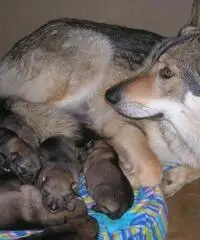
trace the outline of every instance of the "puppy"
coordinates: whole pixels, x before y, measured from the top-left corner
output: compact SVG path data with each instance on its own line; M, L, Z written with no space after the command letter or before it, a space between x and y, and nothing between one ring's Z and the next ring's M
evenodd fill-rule
M19 137L16 133L11 130L3 128L0 128L0 166L1 172L8 171L10 171L17 175L19 179L22 183L31 183L35 180L38 175L41 166L38 154L37 153L33 148L20 138Z
M33 148L37 148L39 145L39 141L33 128L28 125L27 124L19 115L9 112L8 112L6 117L3 120L0 126L1 127L14 131L19 137Z
M87 209L85 205L82 201L77 198L73 198L72 201L74 205L74 211L68 211L64 209L62 212L52 214L43 207L42 199L41 194L37 188L32 185L21 185L19 181L15 178L9 178L11 179L1 180L0 191L0 209L4 209L1 214L0 229L7 230L7 229L32 228L42 228L57 224L64 224L68 218L70 219L79 216L87 216Z
M71 240L93 240L98 239L99 226L96 220L90 216L79 216L70 219L64 224L54 226L44 229L44 231L35 234L28 237L23 238L25 239L32 240L36 239L36 240L40 239L45 240L53 239L62 240L70 239Z
M105 141L101 140L97 140L88 146L88 156L85 161L83 169L86 179L88 190L96 203L93 207L93 209L99 212L103 212L113 219L121 217L126 210L131 207L134 197L132 188L129 182L123 174L118 164L117 156L114 151Z
M40 157L42 162L43 168L38 178L37 184L41 191L43 199L44 206L46 206L49 211L53 213L56 212L61 211L66 207L69 211L73 211L75 205L70 201L77 195L76 193L79 176L79 169L78 162L76 154L76 149L75 142L65 137L61 136L52 137L43 142L40 146L39 151Z

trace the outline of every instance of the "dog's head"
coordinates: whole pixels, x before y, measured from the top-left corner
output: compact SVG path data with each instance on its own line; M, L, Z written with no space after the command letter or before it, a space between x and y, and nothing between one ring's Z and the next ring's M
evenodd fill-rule
M34 182L37 177L41 167L39 157L35 151L29 146L24 142L19 139L16 139L15 143L13 143L13 145L8 156L8 158L11 170L16 174L21 182L25 184L29 184Z
M66 209L69 211L73 211L75 206L74 205L72 199L73 199L77 196L76 195L75 191L77 187L77 185L74 181L74 179L73 174L69 171L54 167L54 164L50 163L48 163L46 167L43 168L39 175L38 179L37 184L41 191L44 206L51 212L53 213L57 212L62 211Z
M107 90L105 96L107 101L114 106L115 109L124 115L133 118L142 118L151 117L159 114L163 114L167 116L171 116L179 113L185 109L189 109L196 112L200 110L200 29L192 27L189 27L182 29L178 36L171 39L166 40L158 46L155 49L151 55L147 60L147 64L139 74L132 78L124 81L114 86Z
M28 184L33 183L36 178L37 177L41 167L39 156L35 150L29 145L20 138L12 131L7 129L1 128L0 129L1 142L0 147L1 155L0 159L1 159L0 167L3 169L9 170L16 174L21 182L24 183Z
M116 188L116 186L113 186L109 183L108 185L104 184L99 184L96 188L94 192L93 197L96 203L97 204L93 205L92 209L98 212L101 212L107 215L111 218L113 219L120 218L124 213L126 211L130 208L132 203L133 203L133 194L131 194L131 196L126 195L128 191L125 191L125 189Z

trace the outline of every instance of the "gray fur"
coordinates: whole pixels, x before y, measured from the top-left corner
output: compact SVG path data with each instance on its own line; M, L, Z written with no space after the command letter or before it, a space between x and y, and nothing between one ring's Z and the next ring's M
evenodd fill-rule
M155 185L159 183L162 175L162 170L159 159L163 162L173 162L178 159L182 164L200 165L199 156L199 121L196 116L197 104L190 103L199 96L199 77L197 65L199 57L199 29L195 28L184 30L176 37L169 39L147 32L108 25L70 19L63 19L50 22L23 39L16 44L1 61L0 68L0 96L14 99L11 109L21 115L35 130L40 139L45 139L50 136L62 134L68 137L80 137L78 121L82 121L102 135L111 138L111 143L117 151L120 157L120 163L124 172L133 186L138 185ZM128 93L124 89L130 86L138 76L146 76L163 57L176 69L177 79L169 80L157 79L156 90L158 97L168 101L153 101L151 106L147 104L142 106L139 98L133 99L138 93L131 94L132 89ZM119 91L124 94L126 101L122 104L115 104L114 109L105 101L104 96L107 89L119 82L118 88L112 88L113 92ZM117 113L117 111L132 118L150 117L162 113L165 117L157 121L149 119L141 119L129 121L123 116ZM175 141L171 142L159 130L160 125L166 133L173 134ZM129 84L119 83L127 78ZM170 122L173 127L166 125L165 120ZM173 144L176 140L179 144ZM188 94L192 94L192 99Z

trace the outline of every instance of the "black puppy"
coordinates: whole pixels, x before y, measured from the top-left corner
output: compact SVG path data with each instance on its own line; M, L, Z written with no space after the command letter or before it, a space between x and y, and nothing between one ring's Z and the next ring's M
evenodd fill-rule
M72 212L74 207L71 201L71 199L77 196L76 191L79 178L79 166L77 157L76 146L75 142L63 136L55 136L57 137L52 137L43 142L40 146L39 151L40 156L43 167L38 179L37 184L42 194L44 206L46 206L50 212L56 212L61 211L65 208Z
M131 207L134 199L133 191L131 186L129 182L122 172L118 164L118 159L116 154L112 148L105 141L101 140L96 140L91 142L88 146L88 155L84 163L83 169L86 179L88 190L96 203L93 207L94 210L105 213L106 214L113 219L121 217L124 212Z

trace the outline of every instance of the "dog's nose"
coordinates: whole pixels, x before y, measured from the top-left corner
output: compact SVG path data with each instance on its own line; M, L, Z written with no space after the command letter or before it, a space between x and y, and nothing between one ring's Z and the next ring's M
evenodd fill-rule
M120 91L119 91L114 87L115 88L111 87L113 88L108 89L105 94L105 96L106 100L107 100L112 104L114 105L118 103L121 99L121 95Z
M55 201L52 201L52 202L48 204L48 209L53 213L58 212L56 211L60 210L59 204Z
M54 203L52 205L51 203L48 207L51 212L55 212L60 209L59 208L58 204Z

